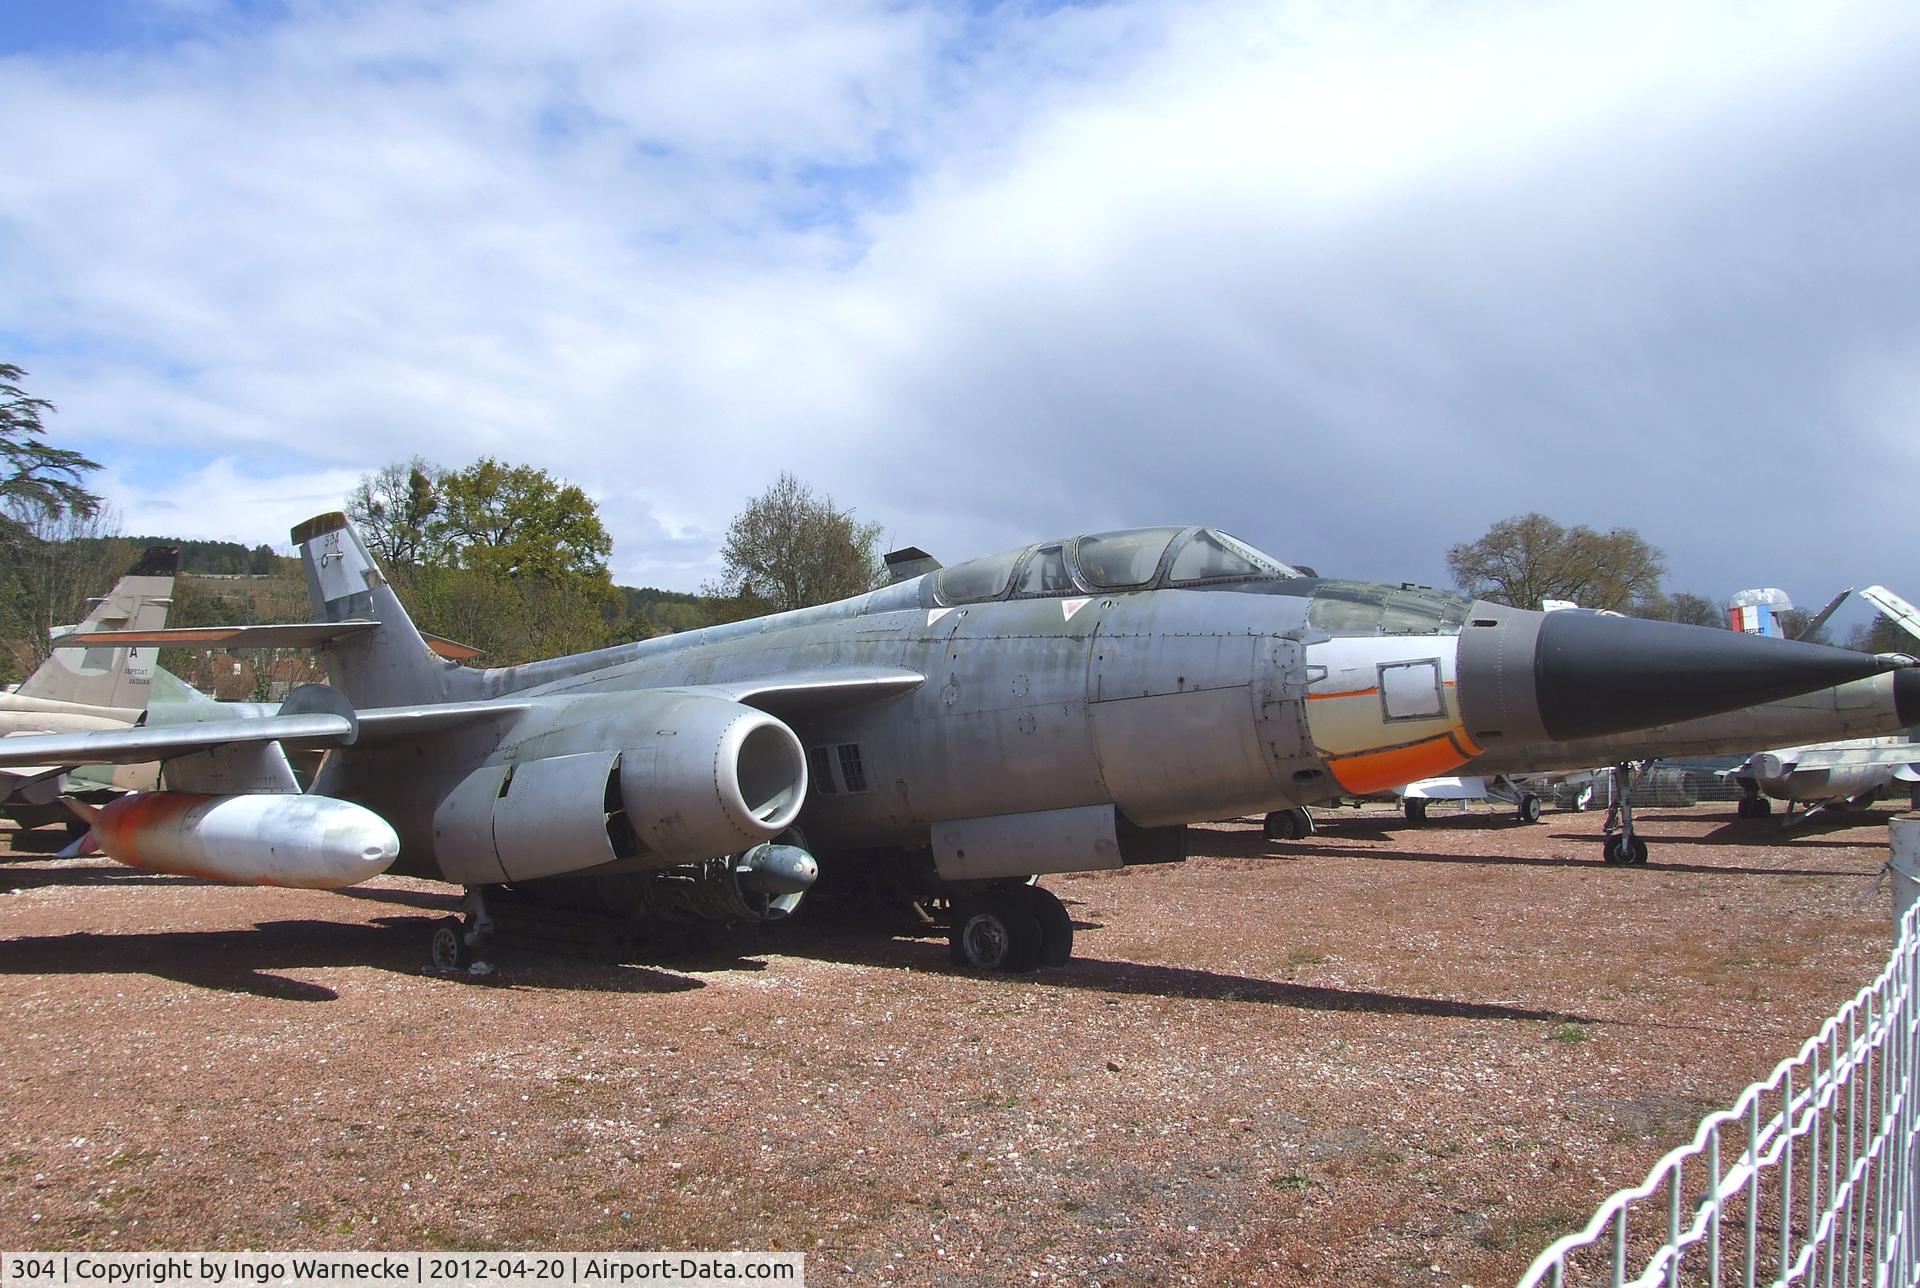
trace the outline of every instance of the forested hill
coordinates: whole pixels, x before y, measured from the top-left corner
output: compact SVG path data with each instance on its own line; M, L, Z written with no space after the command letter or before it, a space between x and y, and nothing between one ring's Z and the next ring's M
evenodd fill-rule
M269 545L261 544L250 548L236 542L192 540L161 536L131 536L116 539L122 543L139 547L158 545L179 546L181 553L180 571L184 573L219 575L268 575L298 568L297 561L275 553Z

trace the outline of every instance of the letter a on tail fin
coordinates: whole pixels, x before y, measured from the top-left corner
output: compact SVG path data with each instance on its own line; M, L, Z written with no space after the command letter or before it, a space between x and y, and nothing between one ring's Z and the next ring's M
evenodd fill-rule
M157 654L156 647L128 648L102 645L81 650L56 650L17 690L20 696L122 710L137 714L146 707ZM150 546L107 595L92 601L86 619L73 630L78 633L155 630L165 627L179 558L178 546Z
M291 538L300 551L312 604L321 620L335 622L372 619L379 628L335 641L327 645L329 679L357 708L402 706L477 697L478 675L433 654L346 516L334 511L314 517L293 529Z

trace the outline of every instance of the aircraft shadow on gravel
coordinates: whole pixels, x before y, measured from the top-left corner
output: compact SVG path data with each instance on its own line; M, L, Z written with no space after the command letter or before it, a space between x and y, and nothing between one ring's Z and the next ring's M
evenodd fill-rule
M1122 994L1259 1002L1316 1011L1352 1011L1464 1019L1595 1023L1593 1017L1493 1003L1464 1002L1366 990L1341 989L1217 972L1208 969L1101 959L1075 955L1066 966L1032 976L1038 985ZM780 947L788 955L846 964L908 969L932 973L954 973L945 942L836 933Z
M304 920L262 922L250 929L129 933L85 933L0 939L0 976L34 974L147 974L198 987L291 1001L324 1002L339 998L335 988L293 978L280 972L361 966L412 976L426 976L423 948L430 919L388 916L367 924ZM673 993L705 987L701 980L644 965L594 966L580 959L553 954L517 951L502 957L496 974L471 981L483 985L616 993ZM715 957L688 968L713 969L735 963Z
M1788 876L1863 879L1873 876L1871 869L1823 870L1677 863L1657 858L1646 866L1613 868L1587 856L1570 858L1494 855L1413 853L1408 851L1335 846L1308 842L1273 843L1326 855L1392 862L1462 864L1501 867L1531 867L1565 869L1591 869L1625 873L1657 874L1663 872L1763 876ZM1591 843L1593 838L1576 834L1555 834L1552 839ZM1658 843L1664 845L1682 838L1660 837Z

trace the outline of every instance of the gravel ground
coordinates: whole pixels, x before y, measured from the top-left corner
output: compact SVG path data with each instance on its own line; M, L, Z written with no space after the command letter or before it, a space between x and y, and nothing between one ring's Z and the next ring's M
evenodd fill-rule
M0 1241L8 1249L800 1249L814 1283L1502 1283L1782 1057L1879 970L1890 944L1889 893L1867 888L1886 855L1888 810L1788 834L1716 806L1643 812L1654 865L1619 871L1597 863L1600 816L1556 813L1527 828L1500 812L1446 813L1417 831L1389 812L1338 812L1308 841L1271 844L1249 823L1197 829L1196 858L1181 866L1047 879L1080 926L1074 962L1024 979L955 974L942 941L816 929L730 937L704 956L616 966L507 949L485 982L426 974L427 929L455 903L443 886L386 879L349 895L228 887L25 853L0 866Z

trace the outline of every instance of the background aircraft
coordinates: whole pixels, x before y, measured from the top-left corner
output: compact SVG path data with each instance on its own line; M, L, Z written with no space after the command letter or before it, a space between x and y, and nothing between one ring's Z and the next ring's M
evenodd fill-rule
M1806 806L1802 819L1824 809L1842 809L1869 803L1895 782L1920 783L1920 750L1911 733L1825 742L1755 753L1739 766L1723 772L1744 790L1737 811L1741 817L1763 817L1771 812L1771 799L1786 802L1788 823L1792 821L1794 804ZM1920 638L1920 611L1886 587L1870 586L1861 595L1911 635Z
M146 709L155 672L155 646L134 647L105 642L79 650L57 649L13 692L0 693L0 736L125 728L137 722ZM63 794L85 800L102 800L124 791L154 787L157 775L153 767L123 766L116 769L86 769L63 775L61 766L0 768L0 812L24 828L71 821L73 816L58 801ZM55 631L55 635L157 630L165 626L179 560L178 547L151 546L106 595L92 600L86 620L74 627Z
M135 866L236 880L333 887L392 869L467 886L467 919L435 933L435 961L458 967L491 932L499 888L652 919L757 921L783 917L825 867L828 883L949 904L953 956L970 967L1022 970L1067 959L1073 930L1063 907L1032 876L1182 859L1185 823L1315 802L1448 771L1488 746L1599 737L1869 675L1891 664L1863 654L1666 623L1516 610L1434 591L1312 578L1215 529L1159 527L1049 541L928 573L837 603L512 668L467 669L433 656L345 517L334 513L296 528L319 624L233 629L240 639L324 644L332 684L297 689L274 715L28 739L6 757L166 760L167 791L128 797L100 811L91 833L102 852ZM285 748L332 748L310 792L301 795L285 760Z

